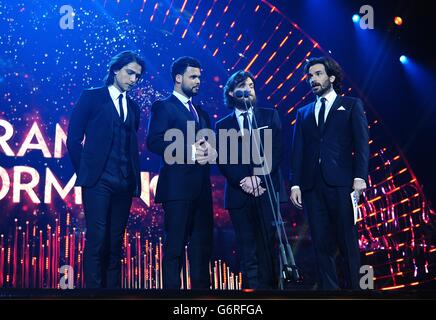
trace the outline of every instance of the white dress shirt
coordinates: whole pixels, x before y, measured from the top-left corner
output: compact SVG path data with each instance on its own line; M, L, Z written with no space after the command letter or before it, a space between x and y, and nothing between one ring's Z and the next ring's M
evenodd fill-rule
M333 90L323 97L317 97L317 101L315 104L314 115L315 113L315 119L318 126L318 117L322 103L320 98L325 98L326 100L325 104L324 123L325 123L330 110L337 96L337 93Z
M119 102L118 98L121 93L123 96L122 101L122 105L124 113L124 122L127 118L127 114L128 110L127 105L126 91L122 92L120 92L120 90L113 85L111 85L108 87L109 93L110 95L115 107L118 114L120 115Z
M239 126L240 130L243 136L243 129L246 129L250 131L251 133L251 131L253 112L252 108L250 107L248 110L248 111L237 109L239 108L235 108L235 115L237 119ZM248 112L248 121L250 128L244 128L243 122L244 118L243 113L246 113L244 112Z

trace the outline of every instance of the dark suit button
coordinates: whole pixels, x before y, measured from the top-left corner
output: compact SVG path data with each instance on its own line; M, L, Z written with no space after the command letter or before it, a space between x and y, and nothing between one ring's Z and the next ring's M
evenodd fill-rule
M320 142L323 142L323 138L322 139L321 137Z

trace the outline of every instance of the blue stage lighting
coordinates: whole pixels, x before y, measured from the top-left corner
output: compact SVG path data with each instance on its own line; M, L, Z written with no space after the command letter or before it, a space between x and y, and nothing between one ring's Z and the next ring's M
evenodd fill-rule
M354 23L358 23L360 20L360 16L358 14L354 14L352 17L352 19Z
M403 55L401 55L399 59L402 64L407 64L408 62L409 61L407 56Z

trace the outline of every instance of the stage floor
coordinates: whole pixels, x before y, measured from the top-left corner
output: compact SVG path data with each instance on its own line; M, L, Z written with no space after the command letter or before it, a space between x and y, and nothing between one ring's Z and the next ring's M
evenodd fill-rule
M135 290L83 289L72 289L68 290L52 289L0 289L0 299L30 299L43 300L47 299L51 300L92 299L101 300L112 299L153 300L327 300L336 299L345 300L349 299L366 300L388 300L409 299L413 300L422 299L436 299L436 292L435 288L427 288L405 289L393 291L385 291L369 290L356 292L344 290L340 291L321 291L309 290L306 288L301 288L297 290L245 291L211 290Z

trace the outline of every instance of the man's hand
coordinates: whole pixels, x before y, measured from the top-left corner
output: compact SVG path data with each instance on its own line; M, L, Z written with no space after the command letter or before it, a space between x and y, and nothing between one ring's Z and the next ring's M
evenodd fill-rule
M255 197L258 197L262 195L266 190L266 189L261 186L260 186L256 189L252 191L254 192L250 193Z
M202 138L196 142L195 145L196 150L195 154L195 158L197 162L203 165L207 163L214 163L217 157L217 151L203 138Z
M300 188L296 187L291 190L291 195L290 197L291 201L296 208L301 209L303 208L302 200L302 196Z
M260 186L261 180L259 177L255 176L249 176L244 178L240 181L240 185L243 190L248 193L251 193Z
M259 177L255 176L244 177L240 182L240 185L244 192L254 195L255 197L260 196L267 190L260 186L261 180Z
M358 200L363 193L363 192L366 188L366 184L365 180L359 178L355 178L357 179L354 179L353 188L356 193L357 197Z

